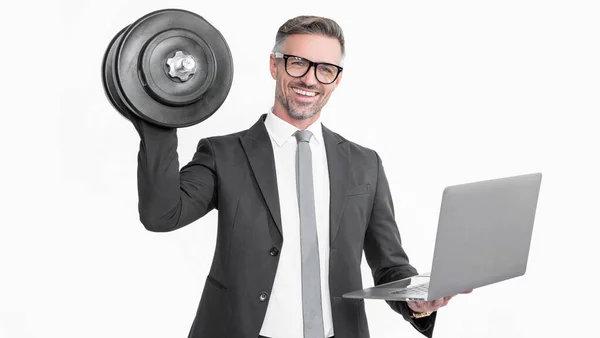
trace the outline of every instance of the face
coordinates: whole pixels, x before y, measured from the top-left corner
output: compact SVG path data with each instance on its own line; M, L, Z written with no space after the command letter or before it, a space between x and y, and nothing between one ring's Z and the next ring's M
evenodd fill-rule
M293 119L303 120L311 118L320 112L341 80L343 72L341 72L335 82L331 84L322 84L315 78L314 66L301 78L293 78L285 71L285 60L276 58L271 54L270 68L272 76L276 81L276 105L280 105ZM287 37L280 52L284 54L289 54L305 58L314 62L325 62L340 65L342 57L341 52L341 47L337 39L320 35L304 34L295 34Z

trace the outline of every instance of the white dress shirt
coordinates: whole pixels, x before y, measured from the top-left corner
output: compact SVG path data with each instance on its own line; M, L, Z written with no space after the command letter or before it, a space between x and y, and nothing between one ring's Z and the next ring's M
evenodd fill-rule
M297 140L293 134L299 129L274 115L272 111L268 113L264 123L269 134L273 149L282 222L283 244L280 252L279 263L260 335L272 338L303 338L303 317L302 306L300 228L296 181L296 160ZM324 337L334 336L329 287L329 228L329 204L330 200L329 175L321 122L318 120L306 129L313 133L309 143L312 155L317 231L320 262L321 291L324 327Z

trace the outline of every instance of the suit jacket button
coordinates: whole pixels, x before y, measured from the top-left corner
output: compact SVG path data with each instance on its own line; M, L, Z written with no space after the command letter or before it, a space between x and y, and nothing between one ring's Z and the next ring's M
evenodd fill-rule
M266 292L262 292L259 297L259 300L262 302L266 301L268 297L268 293Z
M279 254L279 250L275 247L273 247L269 250L269 254L272 256L277 256Z

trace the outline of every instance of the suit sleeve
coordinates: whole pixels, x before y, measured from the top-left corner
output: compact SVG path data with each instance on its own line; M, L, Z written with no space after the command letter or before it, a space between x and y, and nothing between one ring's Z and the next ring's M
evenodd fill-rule
M377 181L372 212L365 236L364 250L366 259L371 269L375 285L379 285L398 280L418 274L417 270L410 265L408 257L402 246L399 231L395 220L393 203L390 190L380 157L375 153L377 161ZM427 337L432 337L436 314L435 311L431 316L419 319L410 318L411 311L405 301L386 301L393 310L401 314L405 320L411 323L413 327Z
M147 230L157 232L165 232L175 230L191 223L200 218L216 207L216 169L213 149L208 139L200 140L192 160L180 170L177 149L178 141L176 129L157 126L135 118L132 122L141 138L138 156L138 169L137 173L139 202L138 207L140 220Z

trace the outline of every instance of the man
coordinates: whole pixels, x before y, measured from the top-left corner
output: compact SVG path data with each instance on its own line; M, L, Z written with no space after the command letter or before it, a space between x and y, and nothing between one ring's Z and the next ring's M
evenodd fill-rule
M379 156L374 151L350 142L322 125L319 119L322 109L341 80L344 45L342 30L334 21L325 18L302 16L287 21L278 31L275 46L270 58L270 71L277 84L273 109L261 117L250 129L232 134L200 140L192 161L179 170L176 130L152 125L134 116L130 117L141 138L138 161L139 219L149 231L171 231L192 223L214 209L218 209L218 236L212 264L189 336L194 338L227 337L311 338L316 337L360 338L369 337L364 301L341 299L342 294L362 288L360 266L363 250L377 285L417 274L402 247L394 215L391 194ZM432 302L388 302L390 306L424 335L431 337L437 310L448 303L449 297Z

